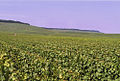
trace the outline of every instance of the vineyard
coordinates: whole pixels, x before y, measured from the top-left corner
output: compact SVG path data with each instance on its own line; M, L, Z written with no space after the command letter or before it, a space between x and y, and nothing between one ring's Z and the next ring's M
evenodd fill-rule
M22 35L20 34L16 36L5 34L0 34L0 81L120 81L120 39L116 38L112 39L113 38L99 38L93 37L95 38L85 37L63 37L49 36L29 35Z

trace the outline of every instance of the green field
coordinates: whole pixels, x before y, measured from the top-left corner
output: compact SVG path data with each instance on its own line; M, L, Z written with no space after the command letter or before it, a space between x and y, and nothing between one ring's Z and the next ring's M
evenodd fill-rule
M15 37L13 34L7 33L0 33L0 81L99 81L120 81L120 38L118 38L120 35L103 35L103 34L98 36L92 35L85 35L81 34L79 37L65 36L47 36L35 34L17 34Z
M68 31L56 30L51 30L40 27L41 28L34 26L24 24L14 23L0 23L0 81L120 81L120 35L118 34L106 34L100 33L71 31L67 30Z
M78 36L76 37L84 36L88 36L88 34L93 35L99 35L103 33L96 33L88 32L84 32L78 31L80 32L76 31L62 30L56 30L46 29L42 27L39 27L30 25L15 23L6 23L0 22L0 32L13 33L29 34L34 34L47 36L45 35L49 36L47 35L52 36Z

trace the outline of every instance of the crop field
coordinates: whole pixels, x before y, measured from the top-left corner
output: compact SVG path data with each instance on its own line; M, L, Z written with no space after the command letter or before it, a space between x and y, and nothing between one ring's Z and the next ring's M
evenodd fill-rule
M19 34L15 36L11 34L2 34L1 32L0 37L0 81L120 81L120 38L111 38L103 37L99 38L93 37L79 37L51 36L28 35L26 33L25 35Z

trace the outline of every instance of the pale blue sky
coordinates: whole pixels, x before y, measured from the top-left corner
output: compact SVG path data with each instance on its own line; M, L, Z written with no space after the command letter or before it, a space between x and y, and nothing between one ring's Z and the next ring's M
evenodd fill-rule
M94 1L96 0L92 1L81 1L78 0L74 1L67 1L69 0L63 1L52 1L30 0L0 0L0 19L9 19L18 20L22 21L27 22L33 25L45 27L64 28L70 28L83 29L98 30L105 33L120 33L120 1Z

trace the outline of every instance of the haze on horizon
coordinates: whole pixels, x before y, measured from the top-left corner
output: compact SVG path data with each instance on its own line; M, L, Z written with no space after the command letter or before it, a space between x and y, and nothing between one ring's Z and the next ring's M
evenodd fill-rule
M32 25L39 26L39 27L60 28L70 28L86 30L98 30L105 33L120 33L120 1L107 1L109 0L103 1L82 1L77 0L75 1L69 0L63 1L65 0L59 1L53 1L47 0L49 1L35 0L25 0L27 1L21 0L0 0L0 19L8 19L17 20L29 23Z

